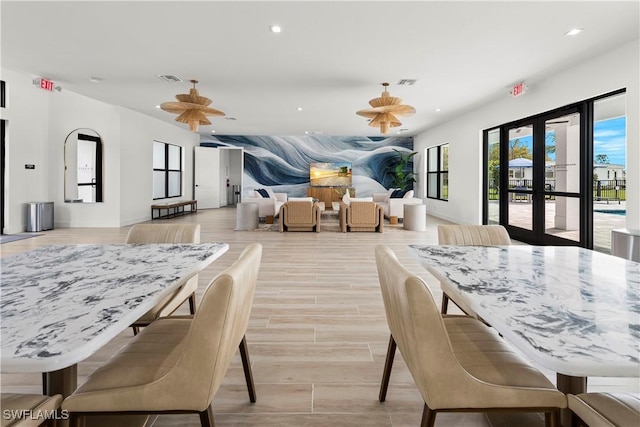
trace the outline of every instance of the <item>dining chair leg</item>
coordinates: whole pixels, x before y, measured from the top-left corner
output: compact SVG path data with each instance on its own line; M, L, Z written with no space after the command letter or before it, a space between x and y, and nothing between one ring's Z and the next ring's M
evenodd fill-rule
M383 375L379 395L379 401L383 403L386 399L386 395L388 387L395 354L396 350L396 344L394 339L392 335L390 335L389 343L383 371Z
M561 427L561 423L560 410L553 410L553 411L545 413L545 426L548 427Z
M214 422L212 406L210 403L206 410L199 413L200 419L201 427L214 427Z
M141 329L137 326L131 326L131 327L133 331L134 336L138 334L140 330Z
M47 379L48 381L48 376L46 372L43 372L42 375L42 384L43 390L42 394L45 395L47 395L48 389L48 384Z
M441 314L446 314L448 309L448 305L449 299L448 295L445 293L443 293L441 307Z
M421 423L421 427L433 427L435 424L436 415L436 411L435 411L428 407L428 406L425 402Z
M190 314L193 315L195 314L196 306L195 293L194 293L190 295L188 301L189 299L189 304Z
M256 395L254 382L251 367L246 339L246 335L243 337L239 347L243 366L246 381L250 398L250 402L255 403L256 401Z

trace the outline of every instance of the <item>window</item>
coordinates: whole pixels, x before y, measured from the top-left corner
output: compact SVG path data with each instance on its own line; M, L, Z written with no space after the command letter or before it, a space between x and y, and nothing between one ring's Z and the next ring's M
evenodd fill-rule
M427 197L430 198L442 200L448 200L448 144L444 144L433 147L427 149Z
M158 199L176 197L182 196L182 147L176 145L154 141L153 150L153 200Z

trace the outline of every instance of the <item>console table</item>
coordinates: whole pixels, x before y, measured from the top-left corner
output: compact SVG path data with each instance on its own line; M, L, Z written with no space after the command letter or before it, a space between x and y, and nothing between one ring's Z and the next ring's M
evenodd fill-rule
M328 210L329 207L333 207L333 202L340 202L348 189L350 197L356 197L355 187L308 187L307 192L307 197L312 197L323 203Z

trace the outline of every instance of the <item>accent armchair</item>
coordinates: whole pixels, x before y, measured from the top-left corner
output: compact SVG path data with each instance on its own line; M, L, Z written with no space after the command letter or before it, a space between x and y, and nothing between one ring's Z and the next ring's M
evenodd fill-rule
M343 233L349 231L354 232L363 231L378 232L383 233L384 217L384 212L383 207L372 201L368 202L351 201L350 204L340 203L340 228Z
M287 201L280 209L279 232L292 231L311 231L320 232L320 226L321 212L318 204L310 201Z
M71 427L91 425L91 418L170 413L199 413L201 427L214 427L212 402L222 382L236 351L240 347L251 402L255 402L255 392L247 351L245 335L250 315L262 253L261 244L253 243L244 250L236 262L218 275L207 287L202 298L201 307L193 317L177 316L159 319L144 329L117 353L88 377L86 381L70 396L63 401L62 409L71 412ZM115 420L109 425L123 425Z

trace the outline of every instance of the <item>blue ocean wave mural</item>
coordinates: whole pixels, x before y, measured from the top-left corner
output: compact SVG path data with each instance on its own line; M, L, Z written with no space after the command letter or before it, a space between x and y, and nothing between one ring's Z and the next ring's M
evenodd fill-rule
M224 146L242 147L244 151L244 173L243 194L250 195L255 188L270 188L277 192L285 192L291 197L305 197L309 182L309 165L313 162L352 162L352 184L359 197L366 197L376 192L383 192L391 186L392 180L390 172L398 163L398 155L396 150L406 153L413 152L413 137L391 137L333 136L315 135L308 136L208 136L202 140L201 145L217 147Z

